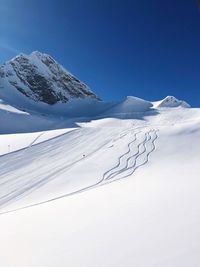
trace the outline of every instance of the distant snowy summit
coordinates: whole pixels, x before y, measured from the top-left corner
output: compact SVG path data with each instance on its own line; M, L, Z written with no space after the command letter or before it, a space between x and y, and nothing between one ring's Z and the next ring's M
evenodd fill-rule
M64 103L71 99L77 98L82 99L87 98L98 99L98 97L91 91L89 87L67 71L50 56L36 51L29 55L21 54L11 60L0 66L0 98L10 101L14 97L19 99L25 97L37 102L43 102L51 105L57 103Z
M147 101L133 96L128 96L125 100L117 102L107 102L99 101L99 97L86 85L66 70L49 55L35 51L29 55L21 54L2 65L0 65L0 100L2 100L0 110L8 110L8 105L10 106L9 110L13 110L13 107L21 111L35 112L45 114L65 115L70 117L77 116L86 116L104 114L128 114L138 112L145 112L153 109L166 108L173 108L178 107L187 108L191 106L184 101L179 100L172 96L168 96L162 100L154 102Z
M188 108L191 106L188 103L182 100L179 100L173 96L168 96L162 100L154 102L153 103L155 108L164 108L173 107L171 108L176 107L181 107Z
M168 108L179 108L177 107L185 108L189 108L190 106L189 104L184 101L176 99L174 96L168 96L162 100L154 102L147 101L137 97L131 96L127 96L126 99L120 102L115 105L110 109L107 110L106 113L111 114L128 114L138 112L145 112L149 111L153 109Z

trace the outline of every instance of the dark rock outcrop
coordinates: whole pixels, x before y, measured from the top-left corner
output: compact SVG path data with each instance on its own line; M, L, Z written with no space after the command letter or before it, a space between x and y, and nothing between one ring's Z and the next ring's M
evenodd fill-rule
M9 84L21 93L27 97L35 101L40 101L51 105L60 102L64 103L65 102L72 98L90 98L99 99L89 88L89 87L67 71L50 56L36 51L29 55L21 54L17 56L13 59L0 66L0 79L7 80L7 84Z

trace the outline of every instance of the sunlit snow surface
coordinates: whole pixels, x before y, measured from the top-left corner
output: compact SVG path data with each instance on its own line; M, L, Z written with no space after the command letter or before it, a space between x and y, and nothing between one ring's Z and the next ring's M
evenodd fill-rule
M163 107L152 108L150 102L130 97L123 102L114 104L98 104L96 112L94 106L91 113L81 104L78 109L84 111L82 117L73 118L68 116L45 116L13 110L1 102L0 110L6 124L2 124L0 139L0 205L1 209L0 224L0 258L2 266L22 267L89 266L94 267L126 266L147 267L164 266L164 267L200 266L200 233L199 226L200 220L199 167L200 137L200 109L177 107ZM24 125L21 120L25 118L34 124ZM19 123L23 129L20 133Z

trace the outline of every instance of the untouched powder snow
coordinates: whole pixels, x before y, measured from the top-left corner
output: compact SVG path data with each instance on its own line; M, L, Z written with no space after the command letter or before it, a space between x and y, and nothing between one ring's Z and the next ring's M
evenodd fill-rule
M66 113L51 113L51 115L21 111L2 101L0 103L0 112L6 124L1 124L0 147L0 262L3 267L53 267L58 266L83 267L122 267L161 267L196 267L200 265L200 234L199 225L200 221L199 166L200 136L200 109L186 108L181 105L163 108L153 103L133 97L129 97L120 103L105 103L101 101L73 101L66 104ZM24 125L25 117L30 123L26 131L20 133L18 124Z

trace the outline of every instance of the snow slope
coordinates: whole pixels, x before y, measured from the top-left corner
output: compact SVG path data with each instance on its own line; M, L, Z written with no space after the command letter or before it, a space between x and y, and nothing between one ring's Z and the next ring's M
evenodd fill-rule
M105 113L111 115L114 115L112 114L119 115L126 114L131 114L134 112L143 112L147 111L153 106L151 102L135 97L131 96L128 96L126 99L119 103L118 103L111 108Z
M141 113L149 110L152 105L151 103L138 98L133 97L129 97L121 102L107 102L99 101L95 99L73 99L64 104L59 103L54 105L48 105L44 103L40 104L37 108L29 104L25 109L19 108L15 108L8 102L0 100L0 125L1 123L0 133L3 134L27 132L51 130L69 127L77 126L74 122L74 117L76 117L78 121L83 121L95 117L104 117L108 116L117 117L127 116L137 112Z
M19 151L5 154L0 157L0 205L1 209L0 222L0 257L2 266L29 267L79 266L116 267L127 266L156 267L199 266L200 262L199 250L200 244L199 176L200 126L200 109L179 107L169 108L152 108L150 102L131 97L120 103L102 103L95 112L88 109L86 117L64 117L46 117L50 121L54 120L54 127L61 125L59 130L18 134L0 135L0 143L8 144L12 141L11 149L17 141ZM6 153L6 147L0 146L0 152ZM29 114L30 119L37 115Z

